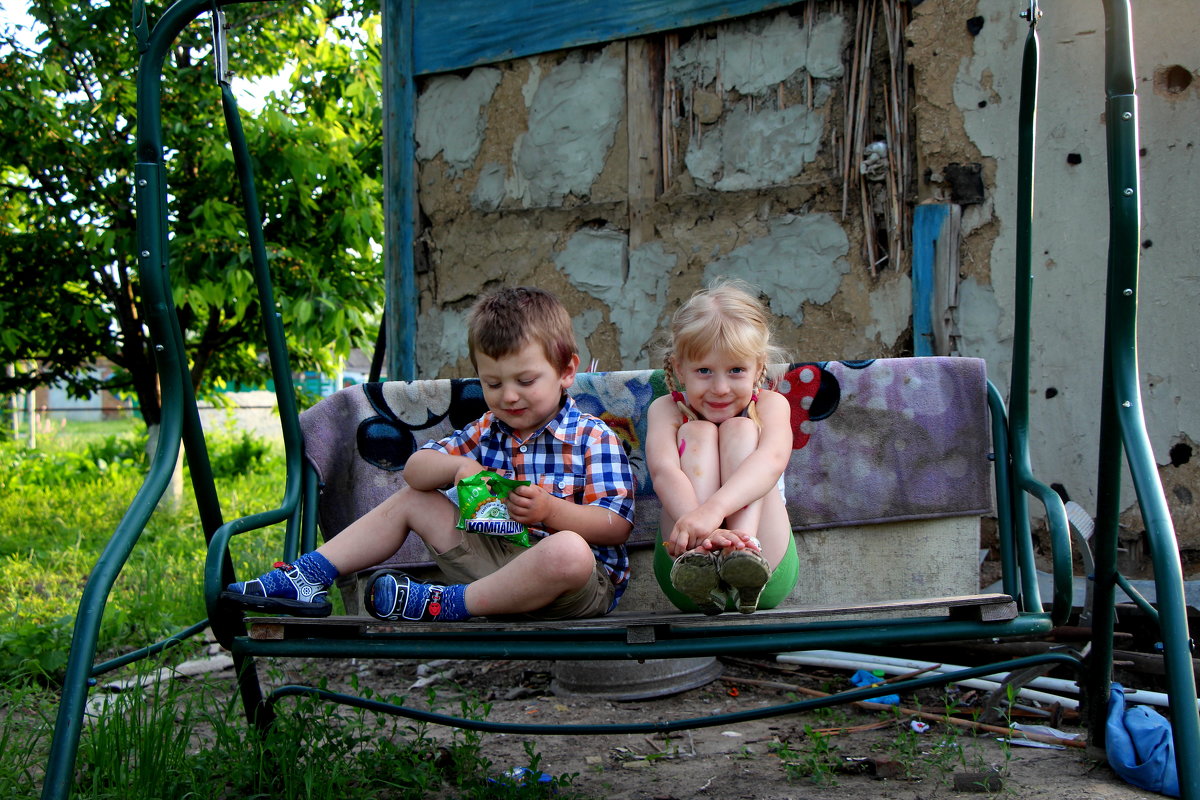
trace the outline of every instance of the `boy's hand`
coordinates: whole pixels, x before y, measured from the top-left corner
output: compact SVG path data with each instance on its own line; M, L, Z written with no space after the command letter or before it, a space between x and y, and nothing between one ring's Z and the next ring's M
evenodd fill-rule
M537 525L544 522L550 514L553 496L543 488L535 484L517 487L510 492L506 501L507 506L511 518L527 525Z

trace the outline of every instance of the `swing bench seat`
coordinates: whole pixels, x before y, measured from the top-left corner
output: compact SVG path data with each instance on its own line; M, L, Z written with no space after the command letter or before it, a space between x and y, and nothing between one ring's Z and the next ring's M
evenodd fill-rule
M244 620L247 632L226 641L231 650L249 655L332 655L364 657L418 657L645 658L737 652L767 652L839 645L1044 635L1053 625L1040 604L1023 610L1011 580L1000 593L979 593L980 520L993 513L996 474L1006 496L1005 472L996 472L994 406L982 359L926 357L790 364L778 388L791 402L794 450L783 481L800 565L798 585L779 607L744 616L731 611L715 617L677 611L659 588L653 569L660 507L644 462L645 410L666 388L660 370L582 373L570 391L582 409L606 420L627 446L636 484L636 520L629 544L633 575L616 611L604 617L558 621L483 618L457 623L375 621L362 610L361 590L374 568L402 569L424 579L438 579L436 567L416 535L384 563L338 582L347 614L323 619L251 616ZM327 540L403 485L403 465L412 451L479 416L485 409L476 379L365 383L335 393L301 415L309 505L304 519L317 520ZM1002 554L1015 552L1012 531L1000 530Z
M283 617L255 617L246 620L251 638L257 640L281 640L291 638L336 637L347 638L390 633L432 633L469 636L475 633L510 631L519 629L587 632L617 628L625 631L627 643L634 644L655 642L663 629L697 629L725 627L740 620L736 616L712 617L696 613L676 612L645 613L617 611L603 617L561 620L512 620L479 618L457 623L421 622L396 623L349 615L320 618ZM1016 603L1011 596L1000 593L971 595L829 606L789 607L759 610L752 621L757 624L774 624L810 621L816 618L867 616L890 613L915 613L944 609L952 619L989 622L1014 620L1018 614Z

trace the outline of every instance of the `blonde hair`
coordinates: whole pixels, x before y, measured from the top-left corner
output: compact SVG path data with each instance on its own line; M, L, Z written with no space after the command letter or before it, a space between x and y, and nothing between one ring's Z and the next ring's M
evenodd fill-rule
M664 370L667 386L685 418L696 421L700 416L687 405L679 389L674 367L680 361L698 360L712 352L722 352L737 358L752 360L760 366L748 412L751 419L761 426L756 408L758 392L774 384L767 372L767 365L786 361L786 354L772 340L771 317L767 308L758 298L758 292L743 280L719 279L707 287L694 293L673 315L670 328L671 340L664 357Z

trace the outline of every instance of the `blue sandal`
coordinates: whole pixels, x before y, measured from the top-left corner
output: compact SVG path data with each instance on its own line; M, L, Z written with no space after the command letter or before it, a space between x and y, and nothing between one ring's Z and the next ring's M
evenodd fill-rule
M442 599L446 586L420 582L403 572L394 570L382 570L373 577L364 594L364 605L369 614L378 619L388 621L431 621L437 619L443 610Z
M274 572L248 581L229 584L219 595L220 601L243 608L272 613L309 617L325 617L330 615L332 606L328 599L328 586L311 581L294 565L283 562L276 562ZM263 580L276 573L275 579L268 582L274 587L271 591Z

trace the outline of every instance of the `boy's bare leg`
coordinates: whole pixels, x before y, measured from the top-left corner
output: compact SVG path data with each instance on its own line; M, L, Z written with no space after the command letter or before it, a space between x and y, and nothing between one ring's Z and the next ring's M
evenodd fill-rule
M340 574L345 575L379 564L395 553L403 544L410 530L416 530L424 541L440 553L454 546L461 540L462 533L455 528L458 512L455 506L439 492L418 491L408 487L403 487L321 546L318 551L333 564Z
M468 584L465 596L467 607L472 615L480 616L531 612L545 607L561 596L582 588L592 579L596 557L583 537L571 531L560 531L538 541L535 545L495 572Z

